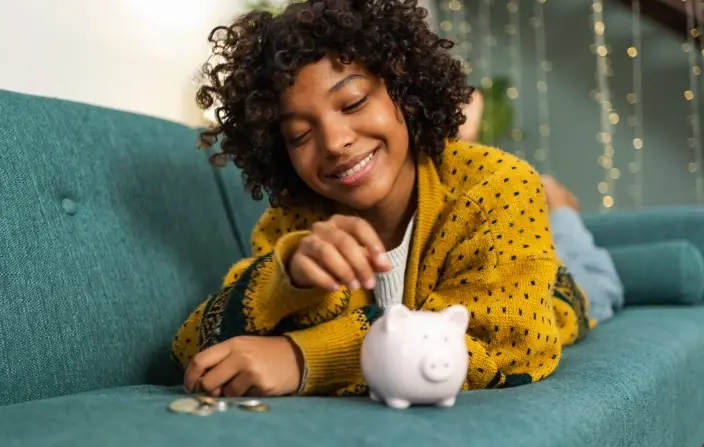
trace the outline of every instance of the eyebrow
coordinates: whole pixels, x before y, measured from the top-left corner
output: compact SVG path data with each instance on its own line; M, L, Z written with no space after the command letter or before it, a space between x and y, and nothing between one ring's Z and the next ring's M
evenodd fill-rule
M336 83L329 89L329 93L334 93L338 91L344 87L346 85L353 80L358 79L366 79L366 76L365 76L361 74L351 74Z
M340 90L350 82L356 79L367 79L367 77L361 74L350 74L334 84L333 86L328 89L328 95L334 93ZM280 119L282 122L287 120L293 117L294 113L286 113L281 116Z

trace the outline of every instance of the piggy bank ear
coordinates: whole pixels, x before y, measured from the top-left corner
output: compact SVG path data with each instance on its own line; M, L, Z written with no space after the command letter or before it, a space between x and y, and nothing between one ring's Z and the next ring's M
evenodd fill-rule
M385 312L384 321L384 327L385 331L390 332L394 331L399 326L400 322L406 319L410 316L410 312L405 305L401 304L395 304L387 309Z
M469 320L469 314L467 310L464 306L457 305L453 305L440 312L445 316L454 324L462 330L462 332L466 332L468 326Z

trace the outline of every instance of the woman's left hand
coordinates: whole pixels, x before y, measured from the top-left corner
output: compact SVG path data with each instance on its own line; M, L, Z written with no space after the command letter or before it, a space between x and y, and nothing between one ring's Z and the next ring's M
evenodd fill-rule
M227 340L205 350L192 359L185 373L184 384L186 392L191 393L201 390L214 397L261 396L276 396L294 393L299 388L303 369L302 355L293 342L286 337L240 336Z

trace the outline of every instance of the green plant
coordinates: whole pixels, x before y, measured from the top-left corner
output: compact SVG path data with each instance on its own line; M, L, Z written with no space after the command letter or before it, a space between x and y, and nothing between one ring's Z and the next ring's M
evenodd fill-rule
M481 87L479 89L484 98L484 111L480 131L480 139L481 143L489 145L495 145L502 138L509 134L513 126L514 111L512 102L507 95L507 91L511 85L510 79L505 77L492 78L491 86L487 88Z

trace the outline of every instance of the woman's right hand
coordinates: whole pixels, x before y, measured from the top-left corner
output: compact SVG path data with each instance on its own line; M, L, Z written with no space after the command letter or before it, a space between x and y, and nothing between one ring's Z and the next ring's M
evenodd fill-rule
M389 270L391 266L385 254L385 248L376 232L367 221L358 217L342 215L336 215L327 220L313 224L310 234L301 240L298 248L291 259L288 268L288 273L294 286L301 288L319 287L331 291L339 290L341 285L346 285L351 289L365 288L371 290L375 287L375 274Z

